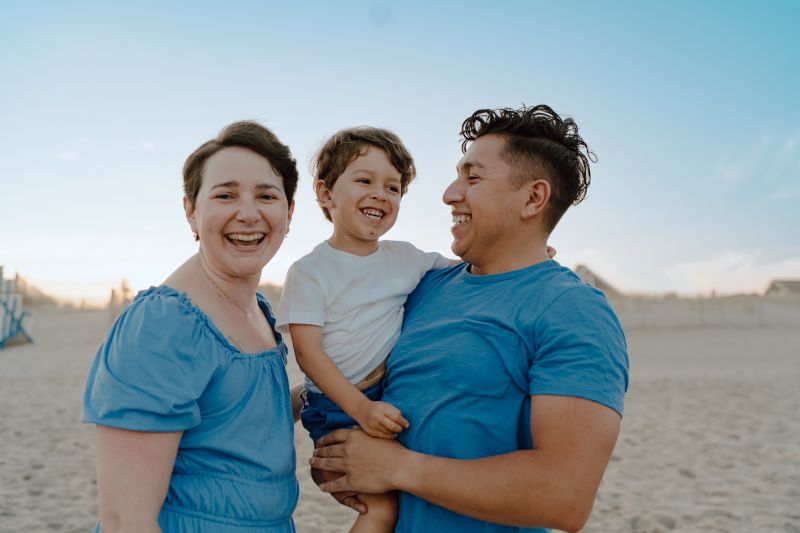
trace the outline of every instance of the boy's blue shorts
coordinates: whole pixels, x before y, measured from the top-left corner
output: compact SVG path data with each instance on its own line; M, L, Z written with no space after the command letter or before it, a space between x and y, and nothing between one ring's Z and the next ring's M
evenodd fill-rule
M301 395L303 405L300 416L303 427L309 432L311 438L315 442L323 436L337 429L359 426L357 422L324 394L305 390ZM383 393L383 380L362 391L372 401L380 400Z

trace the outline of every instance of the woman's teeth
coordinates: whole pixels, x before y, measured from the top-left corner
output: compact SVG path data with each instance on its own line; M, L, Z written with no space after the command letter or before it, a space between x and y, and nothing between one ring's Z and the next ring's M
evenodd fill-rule
M265 237L265 233L244 234L240 233L227 234L228 239L235 244L239 244L249 246L256 245Z

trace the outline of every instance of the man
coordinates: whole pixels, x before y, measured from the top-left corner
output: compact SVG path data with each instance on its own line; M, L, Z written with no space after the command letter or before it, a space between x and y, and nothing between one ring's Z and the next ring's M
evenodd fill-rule
M572 272L547 257L547 238L567 208L583 200L590 180L589 159L592 155L571 119L563 119L544 104L533 108L478 110L462 125L464 155L457 167L458 176L442 197L453 213L453 250L465 263L428 274L408 299L402 335L388 362L384 400L399 408L410 424L397 441L374 439L357 430L340 430L325 436L311 461L313 467L345 474L320 486L328 492L358 491L367 493L402 490L397 532L456 531L460 533L518 531L522 528L556 528L569 531L580 530L588 518L600 482L618 436L628 376L628 361L622 328L601 292L583 283Z

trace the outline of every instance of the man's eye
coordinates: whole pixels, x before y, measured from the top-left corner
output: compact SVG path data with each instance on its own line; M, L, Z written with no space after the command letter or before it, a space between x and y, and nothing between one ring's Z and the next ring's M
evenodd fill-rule
M468 181L474 181L480 178L478 177L480 176L471 175L470 174L467 178Z

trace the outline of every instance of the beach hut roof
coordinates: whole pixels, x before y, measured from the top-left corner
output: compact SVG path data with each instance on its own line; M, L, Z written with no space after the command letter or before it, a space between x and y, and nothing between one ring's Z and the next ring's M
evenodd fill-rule
M623 293L606 280L595 273L585 265L580 264L574 268L574 272L585 282L603 291L608 298L623 296Z
M786 292L800 294L800 280L773 280L767 290L767 293L777 291Z

